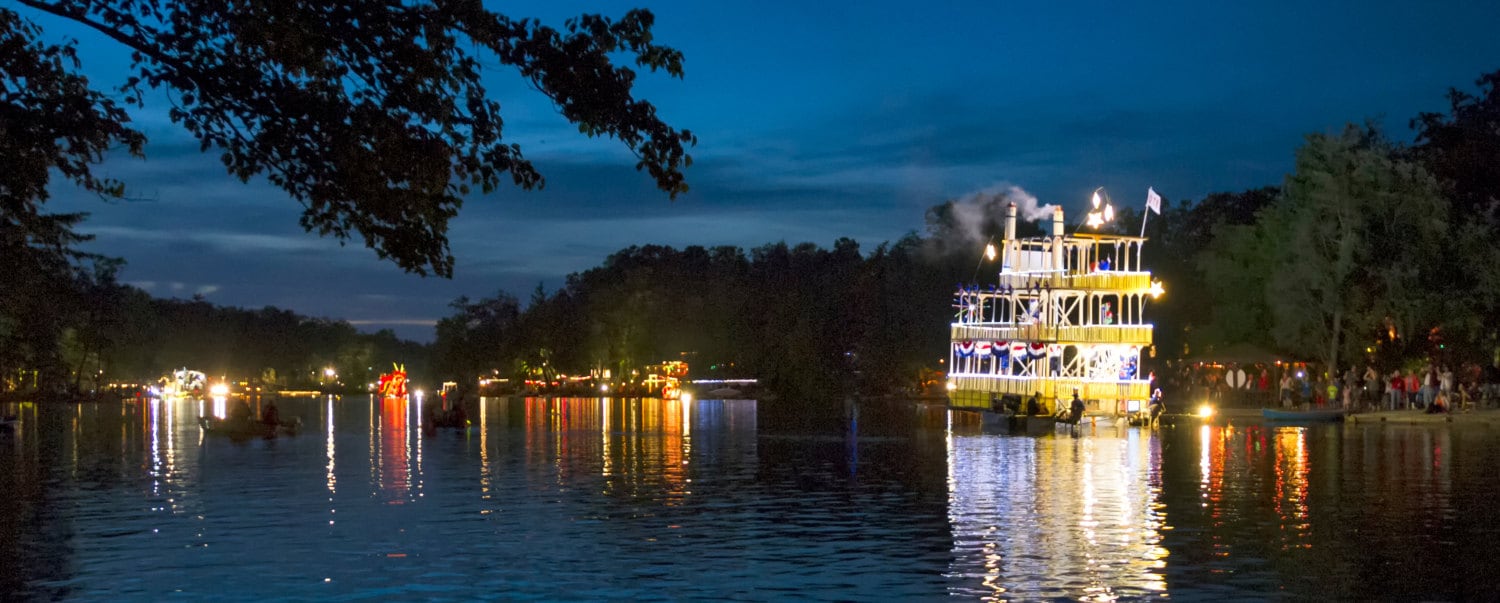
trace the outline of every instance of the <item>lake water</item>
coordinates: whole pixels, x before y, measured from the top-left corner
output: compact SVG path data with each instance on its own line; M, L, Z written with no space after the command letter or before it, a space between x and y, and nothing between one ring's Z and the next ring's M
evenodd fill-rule
M22 424L0 443L0 599L135 600L651 600L1223 599L1496 600L1500 590L1500 433L1484 426L1267 426L1255 421L1204 424L1187 418L1157 430L1101 425L1035 437L987 433L971 414L909 404L865 405L857 423L784 420L788 404L723 401L485 399L469 432L421 433L418 402L349 398L282 400L282 413L306 422L298 436L240 441L201 433L195 417L216 409L196 401L69 405L3 404Z

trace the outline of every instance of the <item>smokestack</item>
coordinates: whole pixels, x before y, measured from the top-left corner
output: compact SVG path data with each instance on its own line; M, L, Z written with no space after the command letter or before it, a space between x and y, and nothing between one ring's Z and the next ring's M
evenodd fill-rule
M1015 236L1017 213L1017 206L1012 202L1007 205L1004 227L1004 240L1009 241L1014 240Z
M1061 206L1054 206L1053 210L1051 252L1052 250L1052 264L1049 268L1053 270L1061 270L1065 268L1064 260L1063 245L1064 227L1065 227L1063 210Z

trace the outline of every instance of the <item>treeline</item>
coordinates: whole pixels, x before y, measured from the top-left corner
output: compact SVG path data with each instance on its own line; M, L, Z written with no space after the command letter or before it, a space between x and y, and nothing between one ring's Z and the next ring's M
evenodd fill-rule
M755 377L774 392L813 398L848 392L885 393L915 386L920 371L945 357L953 271L929 253L923 240L913 235L863 253L855 241L840 238L829 250L810 244L770 244L748 251L735 247L632 247L611 255L601 266L569 276L564 287L550 294L538 287L523 312L517 299L505 293L479 300L460 299L453 304L455 314L438 322L433 358L439 372L467 377L499 371L503 376L550 378L557 374L608 370L618 379L645 365L684 358L691 364L694 378Z
M202 371L214 379L255 380L268 385L295 388L342 385L349 389L361 389L394 361L403 361L412 374L425 374L428 350L424 345L399 339L389 330L363 335L347 322L307 317L272 307L256 310L217 306L202 300L160 299L114 280L120 261L80 254L52 263L41 262L56 249L43 246L15 247L15 258L32 262L16 264L13 285L0 289L0 391L47 396L87 393L116 382L149 382L178 367ZM336 371L332 379L323 372L330 367Z
M1147 250L1150 265L1168 284L1169 293L1159 304L1156 339L1168 357L1189 356L1242 341L1334 368L1370 364L1384 370L1424 363L1491 365L1500 346L1500 177L1500 79L1499 70L1478 79L1479 94L1450 89L1447 113L1423 113L1410 121L1416 135L1413 145L1397 144L1373 125L1350 125L1337 132L1311 134L1296 152L1294 169L1280 186L1212 195L1196 202L1181 202L1152 217ZM1125 225L1140 221L1140 210L1124 212Z

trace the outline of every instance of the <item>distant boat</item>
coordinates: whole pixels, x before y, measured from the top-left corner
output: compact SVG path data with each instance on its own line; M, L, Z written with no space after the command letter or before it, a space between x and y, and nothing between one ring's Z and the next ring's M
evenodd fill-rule
M157 392L161 397L168 398L178 397L201 398L208 390L208 381L206 375L199 371L189 369L185 368L175 370L170 374L159 379Z
M1340 409L1314 410L1282 410L1265 408L1261 410L1264 420L1288 422L1333 422L1342 421L1346 414L1344 410Z
M275 438L278 434L295 435L301 430L302 422L300 417L281 421L275 425L267 424L260 421L238 421L207 416L201 416L199 420L200 426L205 433L235 437L254 437Z

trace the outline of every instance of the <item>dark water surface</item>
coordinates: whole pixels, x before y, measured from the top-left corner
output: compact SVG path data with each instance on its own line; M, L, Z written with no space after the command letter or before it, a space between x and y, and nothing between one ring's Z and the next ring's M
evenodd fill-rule
M469 432L421 433L417 402L348 398L283 400L282 413L306 422L298 436L240 441L201 433L195 417L214 408L196 401L69 405L5 404L22 422L16 433L0 435L0 599L139 600L598 600L1261 599L1500 600L1500 431L1482 426L1261 425L1258 421L1206 424L1185 420L1157 431L1104 425L1036 437L987 434L972 415L912 405L865 406L853 438L841 422L824 428L778 428L770 417L785 410L749 401L571 400L485 399Z

